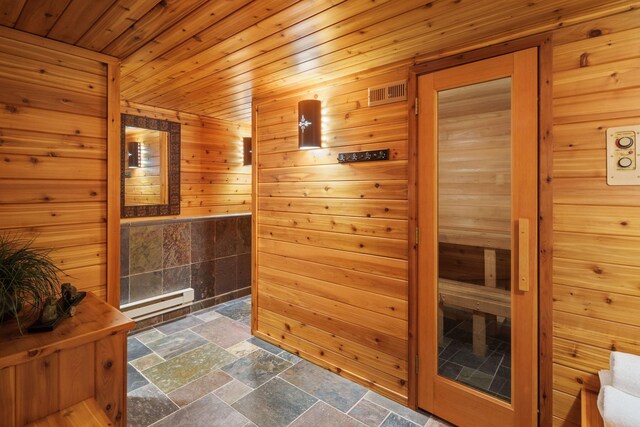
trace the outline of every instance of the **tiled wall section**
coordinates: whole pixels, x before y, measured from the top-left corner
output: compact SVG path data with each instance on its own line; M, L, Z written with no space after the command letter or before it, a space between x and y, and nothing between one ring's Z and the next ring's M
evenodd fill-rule
M199 309L219 302L226 295L236 296L239 291L250 288L251 278L251 216L244 215L190 219L177 219L121 224L121 304L127 303L190 287L194 289L194 302Z

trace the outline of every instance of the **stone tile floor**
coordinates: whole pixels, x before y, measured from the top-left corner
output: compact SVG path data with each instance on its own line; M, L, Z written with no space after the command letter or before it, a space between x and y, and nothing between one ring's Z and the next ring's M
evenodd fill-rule
M449 426L435 417L413 411L386 398L266 342L250 335L250 297L244 297L129 336L128 344L128 423L130 427L163 426L251 427L354 426L384 427Z
M439 374L446 377L466 384L504 400L510 401L511 391L511 367L510 326L507 320L499 329L494 325L488 324L488 329L495 328L499 331L495 336L487 339L487 351L485 357L480 357L473 353L472 346L473 333L472 328L472 321L469 319L458 321L445 317L443 342L439 349Z

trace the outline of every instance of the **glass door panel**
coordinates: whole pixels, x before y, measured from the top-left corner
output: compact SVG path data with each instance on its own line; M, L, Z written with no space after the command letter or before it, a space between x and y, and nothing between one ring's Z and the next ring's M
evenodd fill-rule
M511 401L511 232L511 78L507 77L437 92L437 183L438 211L437 215L438 257L438 374L442 376L506 401Z

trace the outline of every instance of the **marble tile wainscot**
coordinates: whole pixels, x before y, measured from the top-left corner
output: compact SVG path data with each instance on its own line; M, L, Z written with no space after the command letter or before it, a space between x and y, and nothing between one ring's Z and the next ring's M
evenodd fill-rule
M143 328L249 294L251 279L251 215L228 215L224 216L167 219L133 222L122 222L121 227L121 304L124 304L190 287L194 289L195 296L193 305L138 322L137 328Z

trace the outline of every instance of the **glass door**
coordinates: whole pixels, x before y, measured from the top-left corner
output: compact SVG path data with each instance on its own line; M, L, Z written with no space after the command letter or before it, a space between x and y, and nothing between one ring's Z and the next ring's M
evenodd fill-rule
M421 237L418 260L419 304L419 359L424 368L419 375L418 402L421 407L459 425L482 426L537 425L537 272L537 49L531 49L433 73L418 78L418 89L422 110L418 120L419 186L419 225Z

